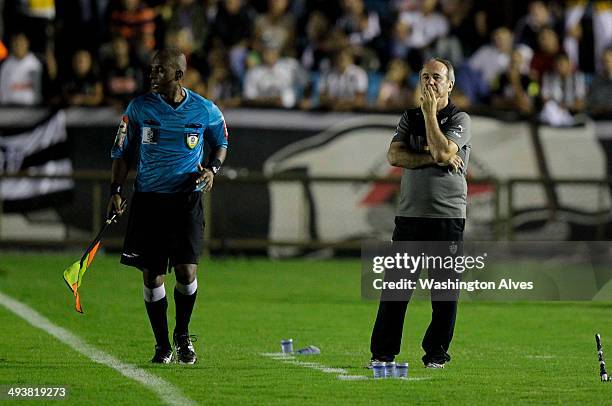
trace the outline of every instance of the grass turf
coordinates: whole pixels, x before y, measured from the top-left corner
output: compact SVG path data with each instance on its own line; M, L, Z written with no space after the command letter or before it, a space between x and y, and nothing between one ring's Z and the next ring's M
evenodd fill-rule
M144 309L139 271L119 265L116 256L99 255L86 275L81 294L85 315L74 312L72 297L61 277L63 269L78 258L80 254L0 254L0 291L22 301L57 324L125 362L139 366L177 386L187 396L202 404L365 404L382 402L426 404L530 403L563 404L579 403L602 404L609 402L612 385L599 382L593 333L602 332L605 348L612 334L611 317L612 305L605 303L461 303L451 354L454 360L443 370L425 370L420 363L420 340L430 318L429 302L411 302L407 316L402 352L397 360L410 362L410 376L427 379L416 381L381 380L341 381L333 374L283 363L258 354L278 351L281 339L293 337L295 349L310 344L320 346L322 355L299 358L332 367L348 369L352 375L370 375L363 367L369 357L369 337L378 304L360 300L360 266L358 261L295 261L239 260L205 261L201 266L199 295L190 330L200 338L195 344L201 360L194 366L154 366L149 363L154 344ZM0 337L3 349L0 353L0 385L64 385L70 388L68 403L91 404L148 404L160 402L151 391L104 366L96 364L0 306ZM170 325L173 317L172 291L174 277L170 275L168 284Z

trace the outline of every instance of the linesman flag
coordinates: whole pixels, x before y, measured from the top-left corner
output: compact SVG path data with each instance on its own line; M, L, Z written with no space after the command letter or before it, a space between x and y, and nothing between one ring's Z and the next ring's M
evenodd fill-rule
M63 277L69 288L72 291L75 298L75 310L80 313L83 313L78 289L81 285L84 273L91 264L101 244L101 238L108 226L114 222L118 214L114 213L110 218L108 218L98 234L90 244L79 261L76 262L63 271ZM125 207L126 202L125 199L122 203L122 208Z

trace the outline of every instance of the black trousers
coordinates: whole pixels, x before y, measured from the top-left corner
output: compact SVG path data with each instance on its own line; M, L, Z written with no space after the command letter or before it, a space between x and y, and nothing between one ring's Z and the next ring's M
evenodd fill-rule
M408 301L381 301L379 307L371 338L371 349L372 357L381 360L392 360L400 351L405 315L407 309ZM463 241L463 233L466 219L452 218L426 218L396 217L393 241ZM421 344L426 354L422 358L425 364L432 362L443 363L451 360L448 351L453 335L457 310L457 301L440 301L432 300L432 318Z

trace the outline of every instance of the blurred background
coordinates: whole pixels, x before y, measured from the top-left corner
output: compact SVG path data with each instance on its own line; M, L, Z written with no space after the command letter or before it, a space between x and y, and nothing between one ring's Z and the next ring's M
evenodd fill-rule
M407 0L0 0L2 10L0 60L0 249L81 247L95 234L104 218L110 174L110 150L122 113L130 99L148 90L148 64L155 50L165 45L179 47L189 58L185 86L214 101L224 112L230 135L229 157L206 200L206 250L214 254L254 254L274 257L343 255L357 252L363 239L390 239L401 171L386 164L386 152L402 110L416 105L415 88L423 61L436 55L451 60L456 68L456 84L450 99L472 116L472 157L469 170L467 240L607 240L610 236L610 183L612 141L612 2L608 0L559 1ZM119 249L126 221L122 220L110 233L105 246Z

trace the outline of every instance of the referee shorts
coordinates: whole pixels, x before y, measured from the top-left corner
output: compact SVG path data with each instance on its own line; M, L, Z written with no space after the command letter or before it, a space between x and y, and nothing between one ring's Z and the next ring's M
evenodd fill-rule
M121 257L122 264L148 270L155 274L164 274L170 271L173 266L180 264L198 264L204 238L204 215L201 200L201 193L197 192L183 193L146 193L138 192L133 195L130 207L127 231Z

